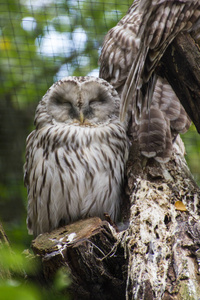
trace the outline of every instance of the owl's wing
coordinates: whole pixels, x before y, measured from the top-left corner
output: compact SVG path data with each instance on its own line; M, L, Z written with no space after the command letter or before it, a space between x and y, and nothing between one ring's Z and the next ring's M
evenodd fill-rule
M190 26L198 20L199 12L199 1L161 1L135 0L125 17L112 29L108 33L105 38L100 58L100 76L110 82L119 93L121 97L121 115L124 119L126 112L132 110L132 123L129 129L133 138L136 138L139 142L142 153L146 156L156 158L160 161L167 161L171 154L173 142L178 133L186 132L190 125L190 121L184 109L170 86L166 80L156 76L154 71L163 53L168 45L180 30L191 30ZM198 27L191 28L199 38ZM150 106L147 98L151 100Z
M40 233L49 231L56 227L55 224L59 223L61 218L59 213L64 211L63 209L59 210L60 200L62 197L62 189L63 185L59 170L60 162L58 158L58 151L53 148L57 145L59 140L56 135L57 132L53 126L47 126L41 129L33 131L28 137L26 143L26 162L24 167L25 177L25 182L28 192L27 219L27 226L29 234L34 234L35 237ZM51 132L54 133L52 140L50 138ZM53 139L54 144L51 143Z
M139 49L130 69L122 94L121 119L124 120L130 101L133 105L137 121L141 116L144 105L150 106L151 101L156 81L155 75L154 71L168 46L181 31L185 31L189 32L193 30L199 31L200 15L200 0L189 0L191 1L181 0L174 1L166 0L156 0L152 1L148 0L141 0L137 8L138 12L141 16L140 24L136 38L140 40Z
M29 135L26 140L26 152L25 156L26 158L24 166L24 184L27 189L28 195L29 195L30 189L30 172L32 168L33 158L33 146L36 130L33 130ZM27 218L27 225L29 234L33 234L33 225L32 221L33 217L33 215L32 213L30 217L30 214ZM28 204L30 207L30 201L31 203L31 204L37 200L31 199L31 201L29 197L28 198Z
M130 8L127 15L114 27L109 31L105 37L101 53L99 60L100 65L100 69L99 76L112 84L114 88L121 91L124 86L128 73L135 58L139 47L140 40L136 38L140 22L141 14L138 14L138 5L139 1L135 0L133 4Z
M152 103L149 109L146 107L143 108L139 122L136 122L134 112L132 115L132 129L130 129L130 133L134 139L135 139L139 142L139 146L142 154L147 157L154 157L157 161L162 162L166 162L170 159L172 152L172 145L178 133L183 133L187 131L191 123L186 113L179 100L176 96L170 85L168 84L167 80L160 77L158 77L155 88L152 98Z
M27 189L29 189L29 173L31 166L30 167L32 147L33 145L35 133L36 132L35 130L31 132L28 136L26 140L26 155L25 153L26 158L25 163L23 168L24 170L24 184Z

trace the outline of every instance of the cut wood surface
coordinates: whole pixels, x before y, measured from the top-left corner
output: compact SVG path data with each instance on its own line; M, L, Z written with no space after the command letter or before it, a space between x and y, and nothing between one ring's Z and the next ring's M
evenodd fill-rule
M109 224L107 221L102 221L98 218L84 219L70 225L65 226L50 233L40 235L34 240L32 245L34 253L42 257L44 276L47 281L52 279L59 267L67 265L71 271L73 282L74 299L92 299L95 295L95 299L119 299L124 299L124 293L126 284L127 270L127 265L124 253L124 249L121 244L114 229Z

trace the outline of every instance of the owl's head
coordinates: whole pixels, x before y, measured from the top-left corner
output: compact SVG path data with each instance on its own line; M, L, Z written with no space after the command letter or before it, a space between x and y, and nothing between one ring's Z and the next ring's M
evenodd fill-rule
M52 85L40 102L36 110L35 124L38 129L46 125L59 123L68 124L77 123L82 126L92 126L106 123L119 118L120 99L116 91L109 83L102 79L93 77L86 76L84 77L66 77Z

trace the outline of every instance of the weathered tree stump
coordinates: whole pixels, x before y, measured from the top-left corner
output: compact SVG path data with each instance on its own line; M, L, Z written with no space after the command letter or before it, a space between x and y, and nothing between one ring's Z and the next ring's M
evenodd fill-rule
M73 279L73 289L74 299L95 299L109 299L125 299L124 291L126 286L127 266L123 248L119 241L115 231L106 221L102 221L98 218L91 218L86 220L82 220L72 224L53 231L53 232L40 235L34 240L32 245L34 253L42 257L44 277L47 281L51 280L59 268L66 265L70 268Z

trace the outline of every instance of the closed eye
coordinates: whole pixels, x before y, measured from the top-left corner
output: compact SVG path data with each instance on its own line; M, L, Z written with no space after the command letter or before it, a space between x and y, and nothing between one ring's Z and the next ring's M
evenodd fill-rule
M90 100L89 105L92 106L97 104L101 104L105 102L106 101L105 98L101 97L100 97Z
M71 101L69 101L66 99L60 97L56 97L54 100L57 106L58 105L62 105L66 106L70 108L72 107L72 105Z
M96 99L92 100L89 102L90 107L91 106L93 106L97 104L98 102L98 100Z
M50 98L50 101L55 104L60 106L61 105L65 104L66 105L69 107L73 106L72 105L71 101L65 96L67 96L64 92L62 88L61 91L54 90Z

